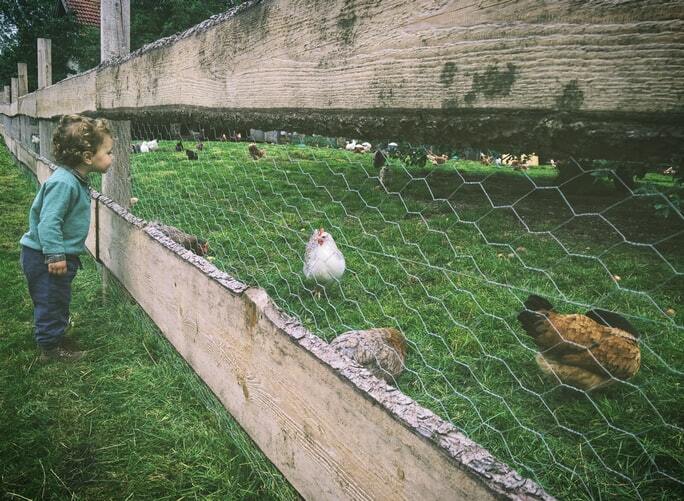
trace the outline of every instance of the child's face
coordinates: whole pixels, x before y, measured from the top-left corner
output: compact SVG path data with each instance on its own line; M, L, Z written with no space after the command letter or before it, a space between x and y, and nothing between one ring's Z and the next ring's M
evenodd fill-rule
M113 160L112 147L113 149L113 140L111 136L106 136L95 154L89 158L86 158L85 162L88 166L90 171L93 172L105 173L109 168Z

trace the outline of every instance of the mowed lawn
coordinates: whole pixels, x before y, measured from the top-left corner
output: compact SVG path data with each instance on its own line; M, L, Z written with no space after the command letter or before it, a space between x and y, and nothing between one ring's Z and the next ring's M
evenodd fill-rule
M483 446L555 495L567 499L608 498L666 498L682 491L682 406L684 228L681 217L662 218L654 214L654 195L624 196L599 178L586 190L554 187L555 171L548 165L524 173L453 160L440 167L408 167L394 159L382 189L370 155L301 145L261 145L267 156L255 163L248 154L246 143L207 142L197 161L188 161L184 153L175 152L171 141L162 141L159 152L131 155L136 216L171 224L208 239L214 264L247 283L264 287L279 305L327 341L349 329L389 326L399 327L410 341L406 372L395 382L401 390L451 422ZM534 361L535 348L515 319L529 293L545 295L562 312L583 312L596 306L623 313L642 333L642 369L632 380L595 395L574 391L542 376ZM330 231L347 259L348 272L319 299L301 273L305 243L318 226ZM656 176L664 186L672 179Z
M92 258L83 258L84 268L75 279L72 312L76 321L71 333L89 353L85 359L75 364L41 363L32 338L32 306L19 265L18 240L26 228L28 211L37 185L15 164L3 143L0 147L0 316L0 496L4 499L232 499L237 500L298 499L298 495L244 433L135 303L123 292L113 289L106 301L102 300L100 275Z

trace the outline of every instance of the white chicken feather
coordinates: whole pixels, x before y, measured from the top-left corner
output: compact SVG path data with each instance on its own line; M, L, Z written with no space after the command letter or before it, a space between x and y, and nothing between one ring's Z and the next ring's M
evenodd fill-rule
M338 248L332 236L321 228L314 231L307 244L305 254L303 271L304 275L307 279L314 280L321 283L326 283L338 280L342 277L346 268L345 258L342 253Z

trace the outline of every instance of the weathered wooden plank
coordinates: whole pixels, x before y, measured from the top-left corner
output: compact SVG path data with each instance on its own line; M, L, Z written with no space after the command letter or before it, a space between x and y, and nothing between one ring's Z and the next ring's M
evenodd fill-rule
M440 109L457 107L651 112L683 110L677 91L684 73L681 4L654 0L642 9L609 1L587 3L522 1L516 2L473 2L460 0L448 2L358 1L355 7L344 1L310 2L283 0L254 2L235 16L226 15L175 38L166 39L110 69L104 69L98 74L99 104L100 109L185 104L201 107L248 108L328 108L353 109L394 108ZM120 86L125 80L139 82L139 86Z
M98 72L98 109L124 111L159 108L175 112L183 104L195 120L214 115L209 110L231 113L232 126L256 125L319 133L392 137L416 141L478 144L482 147L518 146L548 151L569 150L573 155L653 157L681 149L683 108L680 89L684 79L684 10L681 3L651 0L636 7L630 2L595 1L590 3L522 1L518 2L420 1L307 2L285 0L250 3L233 16L228 14L202 24L177 37L161 40L116 65Z
M103 194L111 198L125 208L130 207L130 199L132 190L129 157L129 146L131 142L131 135L130 120L112 120L111 125L111 131L115 139L114 148L114 160L108 172L103 176L102 183ZM126 56L130 51L130 0L102 0L100 4L100 34L101 62L117 57ZM110 273L106 268L102 268L102 280L103 290L105 294L110 285Z
M517 2L453 0L405 2L400 0L317 1L285 0L254 0L180 34L161 40L97 69L96 94L90 80L60 83L48 99L38 99L38 115L46 117L68 112L96 111L123 120L144 111L165 110L176 114L170 120L222 119L234 127L295 130L316 133L495 148L516 147L551 154L568 154L597 158L668 159L684 149L684 107L680 89L684 80L684 3L659 0L632 2L597 0L591 2L522 0ZM147 118L165 120L158 113Z
M130 0L101 0L100 7L101 61L105 61L115 57L121 56L130 52Z
M25 96L28 92L28 72L26 63L21 62L17 64L18 79L17 82L17 93L18 97Z
M18 98L18 88L19 90L18 78L13 77L10 79L11 85L11 103L15 103Z
M92 112L96 110L96 99L95 95L96 83L96 70L92 69L76 76L70 77L44 89L35 92L36 96L36 109L35 116L41 118L52 118L67 114Z
M18 161L30 169L31 171L36 172L36 158L34 154L23 145L17 141L15 144L15 155Z
M51 39L43 38L37 38L37 62L38 84L38 90L46 87L52 85L52 68L51 45Z
M17 115L23 115L29 117L35 117L37 113L37 100L38 96L35 92L33 93L27 94L19 98L16 104L17 107L16 112Z

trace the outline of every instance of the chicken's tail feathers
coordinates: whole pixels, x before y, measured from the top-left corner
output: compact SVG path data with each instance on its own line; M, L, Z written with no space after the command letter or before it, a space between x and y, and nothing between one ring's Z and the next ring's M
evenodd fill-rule
M406 354L407 348L407 342L405 337L403 333L397 329L391 327L385 329L387 333L389 344L400 353L403 358Z
M538 311L545 310L549 311L553 309L553 305L549 301L542 297L537 295L532 294L528 298L524 303L526 309L533 311Z
M640 335L637 329L626 319L622 316L614 312L601 309L594 309L587 312L586 316L600 324L609 327L617 328L629 333L638 338Z

